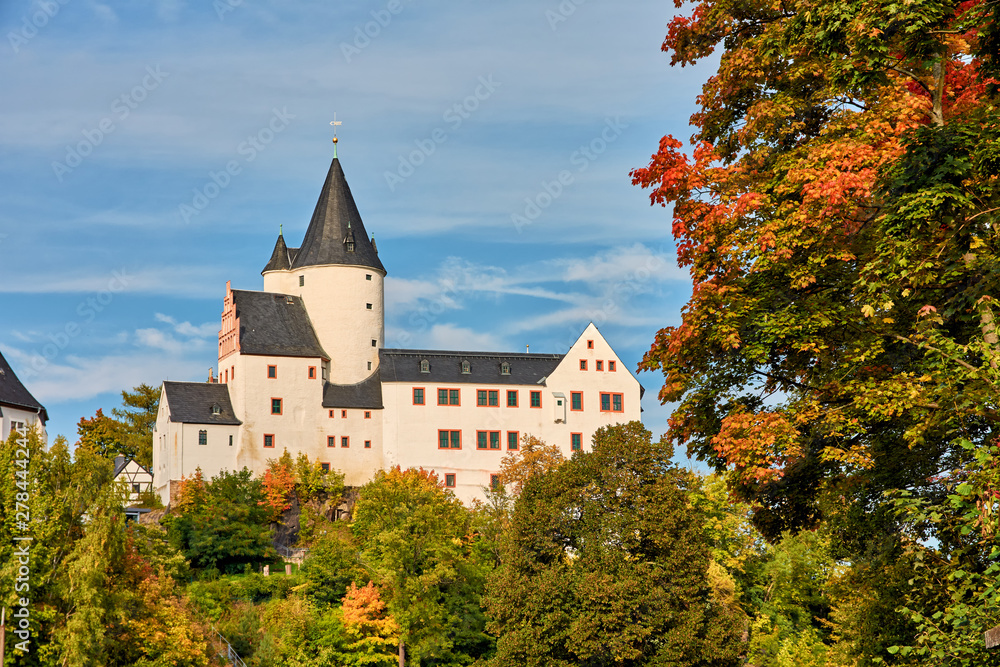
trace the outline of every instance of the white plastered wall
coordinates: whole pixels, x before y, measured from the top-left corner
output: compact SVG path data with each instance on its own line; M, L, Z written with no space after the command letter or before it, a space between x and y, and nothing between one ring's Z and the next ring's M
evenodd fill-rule
M367 267L333 265L305 267L291 271L270 271L264 274L264 290L302 297L321 346L331 358L331 382L338 384L352 384L362 381L378 368L378 349L384 346L384 275L381 271Z
M448 385L429 383L391 383L382 385L385 409L386 466L399 465L403 468L422 467L435 470L443 481L445 473L456 474L455 494L466 503L483 496L482 488L490 484L490 475L498 472L501 459L507 454L507 431L518 431L519 435L531 434L550 444L558 445L566 457L572 456L571 433L581 433L582 448L589 451L593 435L600 427L640 419L640 386L596 328L591 324L543 385ZM438 449L438 431L444 429L462 431L462 449ZM477 450L477 431L501 431L501 450ZM583 392L583 411L557 410L555 402L559 393L569 402L572 392ZM461 389L461 406L437 406L438 388ZM600 397L602 393L622 393L622 412L601 412ZM478 407L477 390L499 391L499 407ZM425 406L413 405L413 387L425 388ZM508 408L505 395L508 390L518 390L518 408ZM530 391L542 391L542 408L530 408ZM586 372L579 368L580 358L588 361ZM616 371L608 371L608 361L615 361ZM596 371L597 360L603 361L604 371ZM593 341L593 348L587 348L587 341ZM565 421L555 421L564 414Z
M0 439L6 440L10 434L13 423L23 423L28 430L33 429L38 429L43 442L47 440L47 434L43 423L37 413L6 405L3 405L0 409L3 413L0 419Z

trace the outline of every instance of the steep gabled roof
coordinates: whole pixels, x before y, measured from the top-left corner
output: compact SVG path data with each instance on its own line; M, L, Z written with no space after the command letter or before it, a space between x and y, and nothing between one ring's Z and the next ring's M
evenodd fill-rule
M38 413L43 423L48 421L47 411L32 395L19 380L5 358L0 352L0 405L6 405Z
M367 234L338 158L334 157L301 246L292 261L292 268L326 265L349 265L369 267L386 273ZM348 252L346 242L349 238L354 244L354 252Z
M376 410L383 409L380 374L376 372L361 382L351 385L339 385L328 383L324 384L323 408L345 408Z
M294 296L275 293L238 290L232 290L235 308L240 327L239 340L241 354L280 356L311 357L329 358L319 342L301 298Z
M129 465L127 464L134 462L134 459L126 457L122 455L117 455L114 460L114 467L113 478L117 478L120 473ZM147 468L141 465L136 462L136 466L142 471L150 475L152 475L151 471Z
M236 416L230 399L228 385L218 383L178 382L164 381L163 388L169 410L170 421L180 423L230 425L238 425L242 423ZM219 414L213 414L213 406L219 407Z
M538 354L387 349L380 351L380 369L382 382L424 382L526 385L539 384L553 372L565 356L560 354ZM421 363L428 360L429 372L421 372ZM469 361L469 373L462 373L462 364ZM502 374L503 363L509 364L509 375Z

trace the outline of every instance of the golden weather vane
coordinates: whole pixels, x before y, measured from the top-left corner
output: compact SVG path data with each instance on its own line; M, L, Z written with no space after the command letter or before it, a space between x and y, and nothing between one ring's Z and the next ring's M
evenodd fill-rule
M334 136L332 140L334 147L334 157L337 158L337 147L338 139L336 135L336 128L342 124L342 122L336 120L337 116L336 111L334 115L334 120L330 122L330 125L334 127Z

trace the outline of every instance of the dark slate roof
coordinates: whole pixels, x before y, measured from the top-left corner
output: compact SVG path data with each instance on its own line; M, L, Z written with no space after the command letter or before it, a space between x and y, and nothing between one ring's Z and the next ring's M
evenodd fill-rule
M338 158L334 157L300 249L292 260L292 268L322 265L352 265L369 267L386 273L367 234ZM352 235L355 242L355 252L347 252L345 242Z
M114 468L113 477L117 477L125 468L129 463L134 461L134 459L126 457L122 455L117 455L114 460ZM142 470L151 475L151 471L147 468L137 463L137 466Z
M31 394L20 381L2 354L0 352L0 404L6 405L38 413L43 423L47 422L48 418L46 410Z
M232 425L240 425L242 422L236 418L228 390L228 385L220 383L178 382L164 381L163 386L169 410L170 421L181 423ZM213 405L220 407L220 415L213 415Z
M323 408L349 408L374 410L383 409L381 385L381 378L377 372L361 382L351 385L337 385L328 383L324 384Z
M300 297L275 293L238 290L232 290L235 307L240 327L239 337L241 354L329 358L319 343L309 317Z
M291 263L288 250L284 240L283 235L279 233L271 258L261 273L276 270L286 270L291 267Z
M552 373L565 356L558 354L534 354L390 349L380 351L380 369L382 382L424 382L525 385L537 384ZM430 373L420 372L420 362L425 359L430 363ZM504 361L510 363L510 375L501 375L501 365ZM470 374L462 374L462 361L470 362Z

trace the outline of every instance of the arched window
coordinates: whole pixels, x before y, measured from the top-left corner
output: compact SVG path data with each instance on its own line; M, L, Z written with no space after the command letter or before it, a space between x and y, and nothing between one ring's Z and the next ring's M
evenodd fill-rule
M428 360L425 359L420 361L420 373L430 373L430 365Z
M461 363L461 370L462 374L471 374L471 366L470 361L464 360Z
M504 375L510 375L510 364L507 362L502 362L501 365L501 374Z

